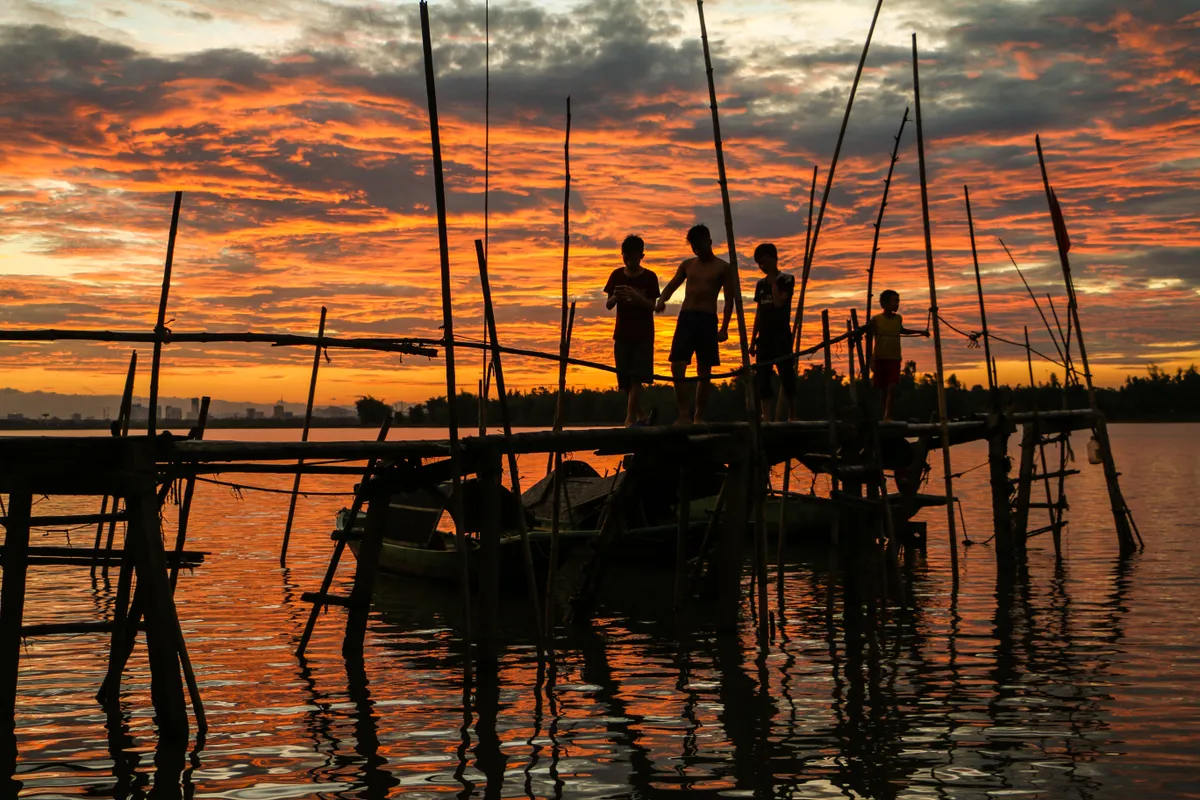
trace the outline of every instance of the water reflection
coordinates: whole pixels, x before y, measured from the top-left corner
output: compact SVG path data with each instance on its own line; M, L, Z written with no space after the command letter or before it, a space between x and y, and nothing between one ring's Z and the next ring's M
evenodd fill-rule
M670 610L670 581L647 569L614 570L591 623L559 633L553 668L538 664L521 599L505 598L497 616L509 622L502 643L476 660L473 682L464 686L458 591L396 581L380 589L363 658L346 660L339 648L345 613L336 608L322 614L306 661L291 655L309 609L300 594L317 586L329 555L329 505L300 505L289 569L276 568L280 511L272 499L235 506L221 492L197 493L191 547L215 553L196 574L180 576L180 613L213 725L203 752L155 753L144 646L135 649L116 715L107 718L93 698L108 654L104 636L31 640L23 651L18 706L19 774L25 796L143 797L155 786L155 796L248 798L427 796L485 797L676 797L682 789L710 796L874 797L983 797L1002 792L1042 797L1176 796L1194 787L1189 756L1200 726L1179 700L1200 691L1200 663L1190 651L1199 581L1191 554L1192 528L1163 521L1150 550L1131 559L1115 559L1100 476L1096 479L1097 513L1090 519L1083 482L1063 558L1055 560L1048 543L1032 548L1027 569L999 573L985 545L963 554L960 581L951 581L931 524L929 555L900 562L847 550L834 559L826 550L788 552L782 589L768 609L749 607L738 632L716 635L700 615L681 623ZM117 579L81 574L69 587L61 572L32 573L26 616L30 622L112 614ZM755 620L770 614L773 639L761 653L755 643ZM986 505L986 487L961 486L966 511ZM346 593L353 562L349 558L332 591ZM314 491L343 489L333 478L312 480Z

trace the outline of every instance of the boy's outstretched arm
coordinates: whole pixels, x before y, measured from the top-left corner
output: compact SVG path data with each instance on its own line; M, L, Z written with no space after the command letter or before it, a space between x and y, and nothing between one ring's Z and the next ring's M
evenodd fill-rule
M659 313L664 312L666 303L670 298L674 292L686 279L686 261L681 263L675 274L664 288L655 306L655 311Z
M736 275L732 266L726 264L724 269L723 292L724 297L723 308L723 320L718 333L718 342L725 342L728 338L728 329L734 308L735 296L737 289Z

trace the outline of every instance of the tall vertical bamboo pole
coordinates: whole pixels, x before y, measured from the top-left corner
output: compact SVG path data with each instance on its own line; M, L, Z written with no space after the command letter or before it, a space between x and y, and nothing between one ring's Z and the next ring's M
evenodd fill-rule
M873 243L868 270L867 291L865 309L865 321L869 323L871 319L874 275L883 218L895 166L898 160L898 150L903 131L908 119L909 109L907 105L900 127L894 139L894 145L890 160L881 201L874 227ZM873 337L867 339L866 346L865 360L868 365L872 362Z
M989 333L986 315L984 293L982 287L981 276L978 261L975 236L968 187L964 184L964 199L967 217L979 308L980 312L985 362L985 370L987 374L989 391L993 411L998 411L997 382L992 370L992 362Z
M304 420L300 442L308 442L313 413L315 396L322 353L322 341L326 327L327 307L321 306L318 330ZM304 462L303 457L297 461L297 469L291 494L280 554L280 566L286 566L286 559L294 518L297 500L302 478L301 468Z
M566 347L569 326L568 311L570 224L570 193L571 183L570 160L571 105L569 95L566 101L566 118L564 142L564 194L563 217L563 253L561 279L561 307L560 352ZM557 432L562 429L562 415L564 402L566 363L561 361L559 367L559 390L556 402L553 430ZM547 473L551 470L555 454L548 454Z
M1042 479L1050 526L1053 538L1056 558L1061 557L1061 538L1056 516L1057 510L1052 501L1052 493L1044 444L1039 441L1038 446ZM1025 347L1027 358L1027 364L1034 412L1038 411L1037 394L1037 389L1032 362L1032 350L1029 339L1028 326L1024 326Z
M719 110L703 8L703 0L697 0L703 53L707 78L719 183L721 191L730 269L734 277L734 303L737 319L743 373L750 424L751 487L755 522L757 584L759 595L759 645L767 643L769 632L769 621L765 612L767 595L765 575L765 546L761 538L765 536L762 509L765 479L761 448L760 409L751 372L749 347L738 266L730 198L719 121Z
M1069 243L1065 241L1066 231L1058 205L1049 181L1039 136L1034 138L1046 196L1052 215L1058 215L1055 230L1062 270L1068 298L1068 312L1074 323L1078 348L1090 405L1094 419L1094 433L1100 446L1109 499L1118 538L1119 549L1124 554L1134 552L1137 548L1129 521L1130 512L1124 500L1121 490L1105 422L1100 414L1078 311L1078 304L1068 256Z
M561 513L563 491L562 462L562 450L557 448L551 453L553 476L553 499L550 553L545 594L545 639L552 642L555 618L555 592L557 580L557 563L559 558ZM569 308L567 324L561 344L560 355L559 395L560 399L565 394L566 360L569 356L576 307L573 301ZM561 426L561 415L559 421Z
M817 246L821 229L843 142L855 96L881 9L884 0L878 0L872 19L852 84L823 192L822 200L813 231L812 240L806 257L801 279L801 299L804 296ZM803 321L803 304L801 303L796 314L796 339L799 339Z
M497 329L490 287L486 254L483 241L476 240L475 245L480 274L481 288L484 301L485 319L488 329L488 340L491 346L492 358L509 472L511 489L515 497L521 498L521 483L516 454L513 446L511 419L509 412ZM518 531L521 537L523 558L526 574L528 595L532 614L534 633L540 655L544 652L543 623L540 607L537 584L528 532L524 515L518 513Z
M463 506L461 473L462 456L458 421L452 290L451 286L445 189L436 96L435 77L427 0L421 0L419 5L423 39L424 63L429 112L440 262L444 348L448 405L447 410L450 457L453 467L451 475L452 489L450 501L455 523L455 541L461 563L460 579L464 611L464 644L466 659L466 679L470 681L472 674L471 659L472 639L470 575L466 540L463 528Z
M148 415L148 435L153 438L156 434L159 377L163 340L166 334L166 313L169 295L174 253L183 191L175 191L161 291L156 323L154 331L155 335L150 380L150 389Z
M950 442L944 380L944 372L931 233L921 110L917 42L917 36L912 33L912 53L916 125L926 261L930 295L930 313L932 320L936 368L938 405L941 428L941 440L948 529L952 569L954 583L958 582L958 562Z

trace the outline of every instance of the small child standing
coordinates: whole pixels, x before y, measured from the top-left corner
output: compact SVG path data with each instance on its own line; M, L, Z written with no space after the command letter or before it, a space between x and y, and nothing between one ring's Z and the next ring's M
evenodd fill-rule
M756 358L755 377L762 418L768 421L772 420L772 368L778 371L782 392L779 406L775 411L775 420L792 420L796 377L794 360L779 360L792 354L792 339L790 317L790 306L795 284L794 277L778 270L778 251L773 243L762 243L754 250L754 259L765 276L757 282L754 295L756 307L749 351Z
M617 310L614 332L614 358L619 388L627 394L626 426L648 424L650 420L641 404L643 385L653 382L654 351L654 317L655 301L661 296L656 274L641 265L644 255L644 241L636 235L628 235L622 243L621 250L624 266L613 270L603 290L608 296L606 307Z
M873 382L874 387L885 393L883 420L890 421L896 387L899 381L902 359L901 336L929 336L928 330L921 331L904 328L898 312L900 297L895 290L885 290L880 295L880 305L884 310L869 321L867 335L871 339Z

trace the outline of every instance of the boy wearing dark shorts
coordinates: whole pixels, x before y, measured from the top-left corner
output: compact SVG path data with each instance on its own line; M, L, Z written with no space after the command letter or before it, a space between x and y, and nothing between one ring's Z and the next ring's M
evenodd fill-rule
M792 340L789 314L795 281L793 276L779 271L777 247L770 243L762 243L754 250L754 259L765 276L756 283L754 298L756 308L749 353L755 357L755 379L763 419L771 420L772 368L778 371L782 393L774 418L791 420L795 387L795 367L792 358Z
M711 368L719 364L719 344L728 339L728 329L734 305L736 275L728 263L714 255L709 229L702 224L691 227L686 239L695 255L683 262L665 288L656 306L656 312L664 312L666 302L680 285L685 284L685 297L680 310L669 356L679 412L676 424L701 423L710 389ZM689 402L683 378L694 354L696 361L697 382L694 409ZM724 291L723 322L718 330L716 308L717 295Z
M653 381L654 318L655 302L660 295L658 279L654 272L640 266L644 255L644 241L635 234L626 237L621 246L624 266L613 271L603 290L609 296L605 307L617 309L614 333L614 358L619 388L627 394L627 407L626 426L645 423L648 419L641 405L642 386Z
M871 338L873 386L885 394L883 421L891 420L893 401L901 370L902 355L901 336L929 336L928 330L921 331L904 328L901 316L897 313L900 300L899 294L893 290L886 290L880 294L880 304L884 311L869 320L867 334Z

